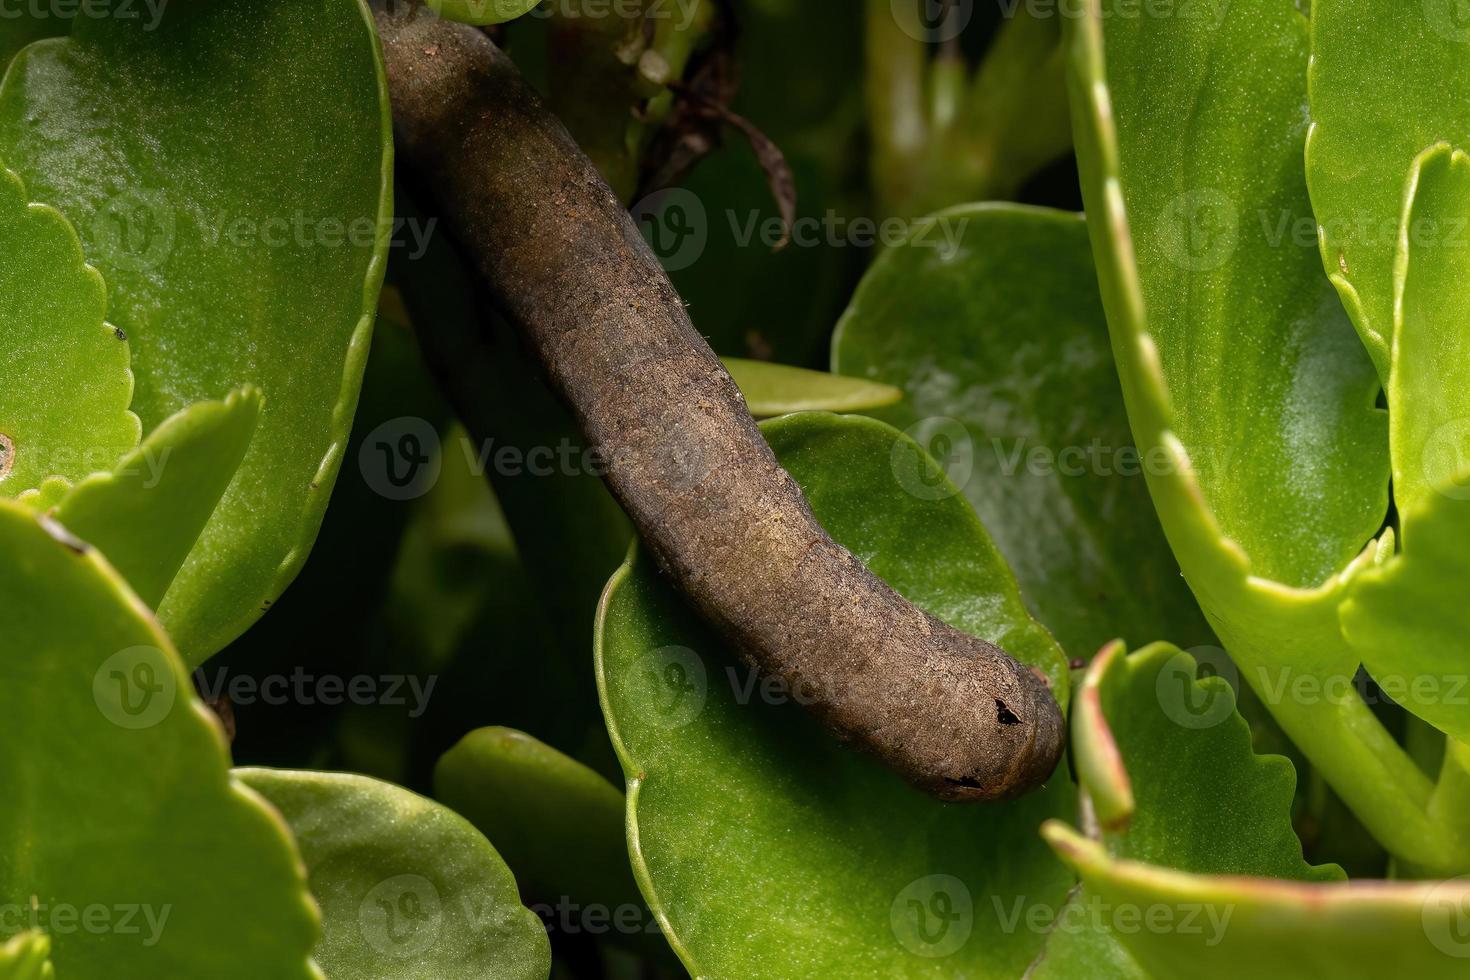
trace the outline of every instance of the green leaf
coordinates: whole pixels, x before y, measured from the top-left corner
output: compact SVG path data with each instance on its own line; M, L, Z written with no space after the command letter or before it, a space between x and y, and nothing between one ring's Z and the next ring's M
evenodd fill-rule
M515 880L493 847L461 817L438 804L393 785L358 775L243 768L236 774L281 811L302 849L313 894L322 908L324 931L315 956L329 977L368 980L433 977L439 980L518 978L544 980L550 972L550 946L539 918L520 904Z
M434 771L435 797L469 820L492 841L516 874L524 893L551 907L572 909L591 930L600 918L608 924L607 940L671 959L655 918L647 908L630 867L624 825L625 795L597 772L524 733L509 728L493 727L474 730L441 757Z
M1470 612L1462 601L1466 567L1463 543L1470 538L1470 463L1464 456L1470 441L1470 404L1466 403L1470 350L1463 325L1470 310L1470 240L1455 231L1470 214L1470 157L1439 144L1416 159L1403 216L1397 270L1398 293L1387 395L1390 409L1395 498L1399 508L1400 552L1359 575L1342 610L1343 632L1379 684L1392 699L1445 733L1470 739L1470 690L1466 690Z
M1433 495L1401 515L1406 525L1403 551L1385 563L1359 574L1341 609L1342 631L1388 696L1435 727L1461 739L1470 738L1470 688L1467 684L1467 631L1470 627L1470 612L1464 601L1465 564L1464 543L1470 539L1470 509L1464 497Z
M1154 976L1231 980L1255 969L1273 977L1306 978L1324 977L1372 980L1383 976L1385 950L1392 950L1393 972L1418 978L1462 977L1468 948L1463 937L1463 909L1470 900L1470 883L1461 878L1427 885L1374 882L1336 884L1285 882L1251 877L1195 875L1111 856L1103 845L1086 839L1056 822L1043 829L1053 846L1081 875L1121 927L1116 930L1132 955Z
M905 245L885 250L865 277L838 328L833 350L834 371L898 385L908 395L905 403L877 414L926 444L975 508L1018 578L1029 606L1072 656L1087 657L1119 635L1145 642L1162 635L1193 644L1213 639L1162 535L1142 474L1147 463L1134 449L1108 341L1085 225L1078 215L1013 205L983 204L958 207L919 222Z
M1470 338L1463 327L1470 312L1470 237L1463 229L1470 216L1470 156L1440 143L1421 154L1413 164L1400 231L1391 369L1386 390L1389 407L1394 499L1401 512L1400 537L1406 548L1413 531L1407 515L1431 493L1466 498L1465 486L1457 481L1470 464Z
M873 761L837 744L782 688L741 667L640 555L635 555L610 583L598 620L597 667L609 729L628 778L628 836L639 881L668 938L693 975L714 977L867 976L1018 976L1042 945L1041 931L1004 926L1010 915L1057 908L1072 883L1035 836L1038 821L1070 809L1074 793L1063 771L1042 791L1013 802L980 808L942 804L917 793ZM969 508L952 493L940 499L911 494L902 482L917 472L939 485L945 477L914 443L880 422L859 418L799 414L764 424L764 433L828 530L899 591L944 620L997 642L1051 674L1055 690L1065 692L1062 655L1045 631L1029 619L1007 570Z
M1305 136L1306 23L1285 0L1201 4L1199 17L1106 19L1107 82L1116 126L1117 185L1127 212L1150 341L1173 408L1172 429L1190 458L1201 492L1222 532L1248 554L1254 574L1290 586L1310 588L1342 569L1381 526L1387 502L1385 416L1373 408L1379 382L1321 269L1315 244L1291 233L1313 219L1300 166Z
M569 898L585 906L591 904L614 910L630 903L641 910L643 904L628 864L624 834L624 795L598 773L524 733L494 726L471 732L440 759L434 771L435 797L468 819L493 842L515 872L524 890L543 899Z
M143 17L78 18L71 37L41 42L19 54L0 89L0 159L23 176L36 199L55 206L77 223L87 254L110 284L112 320L129 336L137 385L133 407L149 431L186 406L248 383L263 390L268 406L244 463L159 612L190 658L209 655L244 630L294 579L315 537L343 454L361 378L391 228L390 112L370 14L361 0L316 0L287 4L258 0L220 0L172 8L156 24Z
M0 349L7 373L0 389L0 494L12 497L39 487L46 478L57 475L74 481L96 470L110 469L121 456L139 443L139 419L127 409L134 393L127 338L104 322L107 304L106 286L97 271L86 264L76 233L61 214L48 207L29 206L27 190L12 172L0 170L0 325Z
M1098 901L1094 893L1079 882L1070 894L1068 902L1057 912L1057 924L1053 926L1041 955L1028 968L1023 980L1152 980L1149 973L1144 970L1112 933L1101 917Z
M231 393L224 401L199 402L166 421L110 473L96 474L82 481L49 510L50 514L76 536L100 549L141 600L151 608L156 607L186 559L237 470L249 446L262 410L259 390L246 387Z
M536 7L541 0L427 0L429 8L447 20L480 26L504 23L521 17Z
M1442 139L1463 143L1470 126L1470 57L1470 32L1454 0L1421 0L1408 4L1387 0L1314 0L1311 18L1310 112L1312 127L1306 150L1306 174L1321 235L1321 258L1386 382L1394 325L1396 245L1405 196L1405 180L1418 153Z
M1228 661L1198 663L1194 657L1167 644L1154 644L1127 657L1117 644L1093 661L1080 696L1072 731L1080 784L1094 801L1127 795L1131 805L1118 808L1108 818L1099 810L1104 842L1115 857L1145 861L1193 873L1251 875L1309 881L1340 880L1341 869L1307 865L1290 820L1296 778L1291 762L1280 756L1258 756L1252 750L1250 727L1236 710L1234 692L1221 670L1228 670ZM1080 761L1101 755L1114 757L1118 764L1100 768Z
M1112 645L1094 660L1078 693L1072 720L1073 749L1079 778L1101 824L1100 854L1106 862L1133 862L1154 872L1179 871L1198 876L1232 875L1319 882L1341 880L1340 868L1308 866L1290 822L1295 773L1286 758L1255 755L1249 725L1236 711L1231 685L1218 672L1199 677L1202 667L1228 668L1228 661L1204 664L1166 644L1156 644L1127 657L1121 644ZM1115 973L1085 971L1079 975L1149 976L1139 964L1146 964L1160 977L1173 976L1142 943L1129 919L1148 909L1156 917L1143 932L1184 935L1201 928L1215 941L1230 928L1230 909L1221 902L1196 908L1160 900L1136 906L1117 900L1112 881L1090 877L1083 866L1084 884L1053 930L1037 976L1063 976L1060 965L1085 963L1088 955L1122 964ZM1072 860L1073 833L1054 821L1044 831L1062 857Z
M723 363L744 395L751 413L758 419L805 411L861 412L894 404L903 397L903 391L890 385L768 362L725 357Z
M7 798L0 812L0 895L34 909L38 928L51 927L53 961L60 976L126 978L173 976L317 978L309 959L318 922L291 839L273 811L228 772L228 752L218 723L191 694L189 675L148 612L99 556L58 527L13 504L0 502L0 595L6 596L5 629L0 632L0 658L6 665L6 682L0 686L0 728L8 744L38 746L45 751L5 752L0 771ZM102 917L110 928L74 928Z
M1419 865L1458 864L1466 854L1425 811L1433 786L1350 687L1360 659L1343 639L1337 613L1349 577L1378 551L1376 541L1346 568L1345 562L1378 529L1387 507L1388 457L1383 413L1372 408L1378 381L1309 248L1265 234L1305 212L1304 193L1291 179L1301 151L1306 55L1305 23L1284 0L1249 0L1215 8L1223 20L1106 17L1100 0L1089 0L1084 17L1066 22L1079 165L1100 285L1133 432L1143 453L1162 453L1166 465L1148 472L1150 492L1185 578L1241 671L1290 737L1381 842ZM1216 240L1201 234L1212 226L1226 235ZM1261 213L1287 218L1261 225Z
M0 980L54 980L54 970L49 959L50 939L44 932L26 931L14 935L0 950Z

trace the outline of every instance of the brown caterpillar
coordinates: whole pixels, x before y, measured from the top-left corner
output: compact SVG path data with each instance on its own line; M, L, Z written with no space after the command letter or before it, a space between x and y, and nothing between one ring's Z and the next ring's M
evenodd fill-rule
M907 602L825 534L800 491L761 437L739 391L688 318L684 305L622 204L504 54L480 30L439 20L415 2L378 12L400 157L435 198L443 218L501 312L515 325L575 414L591 449L610 462L605 479L669 579L750 664L814 696L807 705L837 737L871 753L920 788L947 800L985 800L1012 797L1042 783L1054 769L1063 747L1064 719L1043 678L994 645L951 628Z

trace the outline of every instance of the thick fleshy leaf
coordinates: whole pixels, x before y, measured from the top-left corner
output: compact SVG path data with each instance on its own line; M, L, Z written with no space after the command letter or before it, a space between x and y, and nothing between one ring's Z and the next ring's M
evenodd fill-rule
M1470 218L1470 156L1441 143L1415 159L1400 231L1391 367L1386 391L1390 418L1394 500L1400 511L1400 538L1406 546L1413 533L1408 513L1431 493L1458 499L1470 497L1464 484L1455 482L1470 466L1470 335L1464 327L1470 320L1470 234L1464 230Z
M0 980L54 980L55 972L49 959L50 939L44 932L28 931L15 934L0 950Z
M1028 969L1023 980L1154 980L1112 934L1109 928L1101 919L1096 896L1080 882L1074 888L1067 903L1057 914L1057 923L1048 936L1044 951Z
M1200 666L1192 656L1160 643L1127 657L1121 644L1112 645L1094 660L1078 692L1071 735L1080 783L1095 807L1106 859L1139 862L1140 866L1206 875L1261 876L1260 880L1330 881L1342 878L1340 868L1309 866L1290 824L1295 777L1291 764L1280 756L1258 756L1252 751L1250 727L1236 711L1231 686L1218 673L1199 678ZM1034 977L1148 976L1139 963L1157 964L1135 948L1128 916L1137 918L1143 909L1114 905L1109 889L1087 878L1059 919ZM1229 911L1222 906L1191 906L1154 903L1150 930L1204 931L1216 940L1229 926ZM1049 824L1048 837L1065 858L1070 832Z
M1470 608L1465 602L1466 561L1465 542L1470 541L1470 499L1433 493L1400 515L1406 526L1402 553L1357 575L1340 612L1343 632L1383 690L1398 703L1442 731L1461 739L1470 739ZM1451 815L1463 823L1467 814Z
M1463 978L1468 947L1463 936L1463 910L1470 901L1470 882L1457 878L1433 884L1374 882L1331 884L1278 881L1252 877L1195 875L1110 856L1103 845L1089 840L1056 822L1044 828L1049 840L1108 909L1118 933L1131 955L1156 978L1197 977L1207 980L1233 980L1252 970L1285 980L1311 980L1326 976L1356 980L1376 980L1384 975L1386 950L1396 975L1430 978Z
M640 891L629 862L624 819L626 807L624 794L596 771L519 731L494 726L471 732L440 759L434 771L435 797L467 818L494 842L536 908L549 917L571 909L581 918L578 926L605 933L607 941L668 962L674 957ZM553 927L568 928L564 923L553 921Z
M343 454L363 369L391 225L389 109L371 17L361 0L220 0L172 7L154 24L144 17L77 18L71 36L33 44L15 59L0 91L0 159L23 176L34 199L53 205L78 224L88 259L102 271L111 290L111 317L129 335L137 384L134 408L148 431L189 405L249 383L263 390L268 406L244 464L159 611L161 618L191 657L208 655L245 630L295 577L314 539Z
M1321 268L1315 244L1292 233L1313 219L1300 169L1305 135L1307 24L1286 0L1201 4L1217 17L1111 17L1105 19L1106 77L1116 125L1118 190L1127 213L1150 339L1174 409L1172 424L1220 530L1249 556L1254 574L1291 586L1311 588L1342 569L1380 527L1387 505L1385 417L1373 407L1379 383Z
M1343 631L1381 687L1397 702L1442 731L1470 740L1470 632L1470 612L1463 600L1467 564L1463 545L1470 537L1470 407L1466 387L1470 382L1470 343L1464 327L1470 314L1470 238L1454 232L1470 215L1470 157L1443 144L1416 159L1401 229L1397 270L1398 294L1388 387L1396 502L1399 508L1400 553L1358 576L1342 612Z
M233 392L224 401L201 402L168 419L110 473L96 474L82 481L50 509L50 515L79 538L100 549L138 597L151 608L156 607L186 559L245 456L262 410L259 390L246 387Z
M1322 260L1386 382L1394 327L1395 257L1407 179L1416 156L1429 145L1446 140L1464 148L1470 130L1470 30L1455 0L1313 0L1311 15L1311 66L1309 76L1311 132L1306 149L1306 175L1320 235Z
M527 893L545 901L566 897L585 907L591 905L613 910L630 904L641 910L643 905L627 859L624 835L624 794L596 772L526 734L511 729L494 727L474 730L439 760L434 775L435 797L465 817L494 842Z
M1291 825L1291 805L1296 781L1293 766L1281 756L1258 756L1252 750L1250 727L1237 712L1231 684L1216 672L1203 675L1196 658L1167 644L1155 644L1127 657L1121 645L1114 645L1092 663L1085 684L1087 710L1074 712L1073 745L1078 758L1099 749L1117 759L1115 767L1078 766L1079 781L1092 799L1121 797L1120 782L1130 803L1102 821L1103 840L1112 855L1202 874L1240 874L1308 881L1340 880L1340 868L1308 866Z
M1089 657L1108 641L1121 635L1143 643L1163 636L1188 644L1209 642L1211 635L1160 530L1128 425L1110 348L1084 222L1075 214L1009 205L982 204L951 209L919 223L907 243L884 252L865 277L838 329L833 351L833 370L900 386L908 397L903 404L877 414L926 444L971 502L1012 568L1034 613L1073 657Z
M805 411L861 412L894 404L903 397L904 391L886 384L767 362L726 357L723 362L745 397L752 416L764 418Z
M597 662L608 725L628 777L628 837L638 878L670 941L695 977L873 976L1018 976L1040 948L1042 932L1016 927L1011 915L1052 914L1073 882L1039 844L1037 823L1072 807L1072 783L1060 772L1045 789L1017 801L985 807L948 806L923 796L872 761L836 743L795 702L795 695L747 670L703 627L642 557L636 556L611 582L600 613ZM764 424L764 432L830 532L903 594L947 621L996 641L1051 674L1056 689L1066 683L1060 652L1046 632L1029 619L1011 578L973 513L958 496L912 495L904 477L918 472L940 486L946 478L916 444L876 420L799 414Z
M520 904L515 880L491 844L461 817L445 807L389 783L351 774L243 768L237 776L265 797L282 813L301 847L313 893L323 912L323 932L315 957L328 977L354 980L515 978L519 980L545 980L550 970L550 943L538 918Z
M403 500L384 495L382 488L394 489L384 476L389 462L376 447L382 441L396 446L405 428L385 425L393 420L422 419L436 429L449 414L425 370L413 335L393 319L386 306L372 337L372 350L346 453L348 467L335 487L318 542L299 579L264 618L202 668L196 680L210 699L226 693L233 678L244 674L257 679L303 671L315 676L394 675L404 678L395 698L369 698L373 705L326 704L319 698L254 699L252 706L236 701L236 758L256 764L292 768L308 758L319 767L366 773L406 785L423 786L423 779L391 767L370 766L362 756L347 759L330 748L337 715L376 708L374 734L405 755L411 747L387 730L410 713L416 715L444 689L417 671L419 649L403 662L377 658L387 644L383 612L387 599L388 583L412 509ZM429 766L450 741L427 757ZM464 733L463 724L450 737Z
M0 782L7 790L0 816L0 893L33 908L37 928L49 928L56 971L63 977L147 978L173 976L313 978L319 976L309 963L318 923L295 848L275 813L228 773L228 751L217 722L192 695L188 673L153 618L100 556L58 527L13 504L0 502L0 594L6 598L6 625L0 636L6 683L0 686L0 726L7 744L41 746L45 752L8 752L0 763ZM100 922L108 928L76 928L79 922Z
M48 207L28 205L28 192L16 175L0 168L0 349L5 365L5 382L0 387L0 495L12 497L39 487L45 479L56 475L73 481L97 470L111 469L122 455L137 445L140 433L139 419L128 409L134 391L127 337L104 322L108 292L99 272L86 264L76 232L61 214Z
M1419 865L1459 866L1458 844L1426 813L1432 785L1351 688L1360 658L1342 638L1337 612L1348 577L1375 557L1377 542L1344 569L1341 564L1375 532L1387 507L1387 420L1372 408L1377 378L1350 325L1329 312L1337 303L1309 247L1274 247L1256 218L1263 208L1289 219L1305 206L1288 175L1298 172L1304 97L1305 21L1283 0L1248 0L1221 7L1218 21L1106 17L1102 0L1088 0L1083 17L1066 21L1079 167L1103 299L1134 436L1144 454L1162 453L1166 465L1146 471L1151 495L1185 577L1235 662L1284 730L1381 842ZM1221 238L1207 237L1208 218L1220 221ZM1177 197L1158 200L1171 185Z

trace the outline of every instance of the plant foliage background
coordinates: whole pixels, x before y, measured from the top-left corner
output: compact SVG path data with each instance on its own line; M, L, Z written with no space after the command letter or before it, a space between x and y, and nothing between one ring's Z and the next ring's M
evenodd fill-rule
M0 634L0 977L889 977L1464 976L1470 969L1470 689L1464 593L1470 218L1470 35L1446 3L1357 0L1030 4L669 0L442 1L436 14L491 29L623 198L824 527L895 589L947 622L996 642L1048 676L1070 719L1069 753L1045 787L1018 801L977 807L937 803L833 740L802 710L803 692L749 672L683 604L641 551L538 367L478 296L467 264L394 166L390 106L371 8L359 0L227 0L149 5L110 0L66 13L42 3L0 20L0 593L6 610ZM488 340L452 407L418 349L425 326Z

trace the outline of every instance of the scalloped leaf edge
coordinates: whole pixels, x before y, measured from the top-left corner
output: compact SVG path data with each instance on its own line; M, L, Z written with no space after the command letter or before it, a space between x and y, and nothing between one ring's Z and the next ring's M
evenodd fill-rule
M104 311L107 304L108 286L100 270L87 262L80 235L69 218L55 207L31 200L27 185L20 176L0 163L0 197L0 201L11 195L23 205L24 218L48 222L54 231L66 239L70 262L66 268L57 271L61 274L76 275L87 280L99 295ZM120 458L141 445L143 433L141 420L131 409L136 383L131 364L131 353L128 339L119 329L107 322L104 314L100 329L111 338L110 343L121 344L127 355L128 365L124 370L125 382L125 397L122 408L123 424L131 429L130 445L120 453ZM11 498L18 500L56 492L58 482L69 487L70 481L64 476L52 475L44 478L36 487L28 487Z

